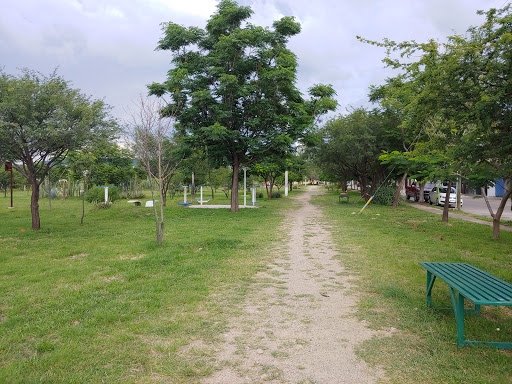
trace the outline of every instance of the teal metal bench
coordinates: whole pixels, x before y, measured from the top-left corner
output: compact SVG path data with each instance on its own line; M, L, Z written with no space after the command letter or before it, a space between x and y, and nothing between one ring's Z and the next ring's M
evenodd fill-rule
M349 201L349 194L347 193L340 193L339 196L339 203L340 203L342 198L346 198L347 200L347 204Z
M485 344L493 346L502 349L512 349L512 342L492 342L472 341L464 340L464 312L480 314L480 305L497 305L512 306L512 285L485 272L469 264L463 263L451 263L421 262L420 265L427 270L427 308L432 306L431 294L433 286L437 278L443 280L449 287L455 315L457 327L457 346L462 347L470 345ZM465 309L464 304L465 298L474 304L474 309Z

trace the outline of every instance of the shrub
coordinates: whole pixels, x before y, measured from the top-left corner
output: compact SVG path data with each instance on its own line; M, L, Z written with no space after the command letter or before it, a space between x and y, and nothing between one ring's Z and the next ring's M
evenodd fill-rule
M86 192L85 197L86 201L90 203L95 203L104 202L104 195L105 193L104 188L94 187L93 187ZM118 188L109 188L109 198L110 202L113 202L119 199L119 192Z
M396 191L396 187L388 186L382 186L375 192L374 197L372 201L372 203L376 204L385 205L392 205L393 203L394 195Z
M281 198L282 196L280 191L273 191L272 194L272 198Z
M259 199L266 198L267 196L266 192L261 191L256 193L256 197ZM272 194L272 198L281 198L281 192L279 191L273 191Z

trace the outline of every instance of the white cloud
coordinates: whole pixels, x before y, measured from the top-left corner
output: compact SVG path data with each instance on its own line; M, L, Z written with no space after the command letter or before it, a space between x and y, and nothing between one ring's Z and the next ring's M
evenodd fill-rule
M3 0L0 16L0 67L9 73L16 73L16 68L26 67L48 73L58 66L60 74L86 93L101 98L116 107L116 115L122 115L125 107L142 92L146 91L145 86L154 81L163 81L170 66L170 53L154 50L162 34L160 23L170 21L187 26L204 27L209 16L216 11L216 0ZM290 41L290 48L299 58L298 84L303 93L315 82L334 84L342 108L367 104L368 86L382 82L392 72L382 67L383 49L360 43L354 36L359 35L369 39L380 40L385 37L398 41L414 39L421 42L431 38L442 39L453 31L464 33L469 26L481 23L484 18L475 14L477 9L488 9L493 6L501 6L502 1L490 0L316 0L239 0L240 5L249 5L255 10L251 23L268 27L283 16L295 16L302 26L302 32Z

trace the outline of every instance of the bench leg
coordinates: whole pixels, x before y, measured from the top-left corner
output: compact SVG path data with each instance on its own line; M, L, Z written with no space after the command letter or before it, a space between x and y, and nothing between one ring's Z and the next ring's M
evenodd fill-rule
M432 272L427 271L427 308L431 308L432 307L431 298L431 294L434 283L436 279L436 276L431 273Z
M459 293L456 296L454 289L450 287L450 291L453 304L456 321L457 329L457 346L462 348L465 344L464 339L464 301L465 299L463 295Z

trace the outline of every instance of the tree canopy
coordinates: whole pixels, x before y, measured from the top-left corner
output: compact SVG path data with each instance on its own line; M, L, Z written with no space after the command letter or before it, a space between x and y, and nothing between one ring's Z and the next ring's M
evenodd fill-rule
M168 97L169 111L177 111L178 131L207 146L209 156L227 160L233 169L232 191L237 191L239 167L261 159L268 154L285 153L289 151L293 142L306 135L308 129L313 125L315 117L335 108L337 103L331 98L335 93L331 86L315 85L310 88L310 99L305 101L296 86L297 58L286 46L289 39L300 32L300 24L292 17L286 17L274 22L272 29L252 25L248 21L253 12L249 6L239 6L235 1L223 0L217 5L217 12L208 20L205 30L195 27L185 27L172 22L163 23L163 36L156 49L171 51L173 67L169 70L167 80L163 83L154 83L149 86L150 93L162 97ZM238 211L238 194L232 193L231 210Z
M512 86L510 65L512 57L512 7L508 5L500 9L492 9L487 12L478 12L486 17L482 25L469 28L465 34L449 36L444 44L433 40L423 43L409 41L398 43L388 40L377 42L360 39L365 42L385 47L388 51L384 62L389 66L400 70L400 75L388 80L386 85L372 89L372 97L385 106L399 109L403 126L407 129L415 157L420 155L443 160L430 162L430 178L451 182L457 177L466 177L475 188L495 183L499 178L512 179L512 110L511 106ZM507 199L512 193L508 188L496 213L491 212L494 224L494 237L499 237L499 220Z
M93 100L81 94L79 90L71 88L69 83L54 72L48 76L24 69L19 77L0 72L0 159L13 161L13 167L27 179L32 188L31 208L32 218L32 229L40 229L40 223L38 206L39 188L52 167L62 162L70 151L79 149L98 141L110 138L116 133L118 125L109 115L109 108L103 101Z

